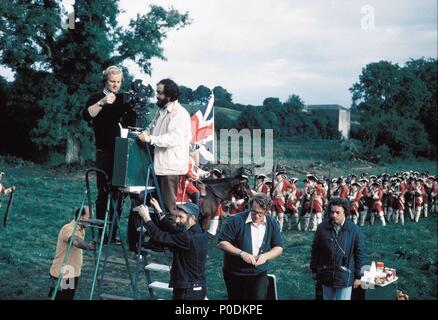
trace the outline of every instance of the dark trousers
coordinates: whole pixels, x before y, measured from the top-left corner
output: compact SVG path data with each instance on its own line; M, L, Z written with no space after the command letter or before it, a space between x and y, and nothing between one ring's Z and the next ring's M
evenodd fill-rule
M204 300L206 296L206 288L204 285L201 290L193 290L193 288L173 288L173 300Z
M175 175L161 176L157 175L157 178L160 190L163 200L164 210L173 214L176 214L177 209L176 208L176 202L177 194L181 176L179 175Z
M79 277L74 277L76 278L71 278L63 280L61 280L61 282L55 297L55 300L73 300L77 286ZM58 278L52 277L51 275L51 282L50 289L48 294L48 298L51 300L54 289L55 289ZM63 284L67 286L68 286L68 288L62 289ZM73 286L73 282L74 280L74 284Z
M137 212L132 211L132 209L142 204L144 202L142 202L136 197L131 196L131 211L129 215L127 230L128 228L127 234L129 249L131 251L136 252L137 250L137 246L140 232L138 231L141 224L141 219Z
M235 275L223 270L224 279L228 294L228 300L266 300L267 294L268 282L267 273L263 272L259 274L253 275Z
M105 177L101 174L97 172L97 185L98 193L96 201L96 218L103 220L105 219L105 215L109 193L111 193L115 202L116 209L118 213L120 219L121 200L121 196L119 192L113 189L107 185ZM96 152L96 168L103 170L107 174L110 185L112 180L113 168L114 156L113 152L110 152L98 149ZM114 205L110 202L109 221L111 223L113 216L115 210ZM114 241L117 232L117 228L115 225L113 232L112 238ZM99 238L101 234L101 229L99 229Z

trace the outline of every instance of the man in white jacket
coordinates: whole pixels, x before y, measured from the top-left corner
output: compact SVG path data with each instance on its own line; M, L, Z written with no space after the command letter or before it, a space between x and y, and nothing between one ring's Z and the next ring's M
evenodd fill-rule
M156 96L159 109L153 120L147 128L139 135L139 139L154 146L154 169L157 176L160 189L166 211L173 213L177 213L176 204L176 198L181 176L187 174L189 165L189 144L191 140L191 125L190 116L186 109L178 103L179 91L178 85L173 81L169 79L163 79L157 85Z

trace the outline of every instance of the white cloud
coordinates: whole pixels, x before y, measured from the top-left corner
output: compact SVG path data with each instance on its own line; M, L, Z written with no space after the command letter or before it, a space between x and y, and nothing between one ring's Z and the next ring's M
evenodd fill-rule
M183 12L187 11L193 20L192 24L177 31L171 31L163 44L164 51L167 61L152 59L152 78L141 74L140 69L127 62L134 74L153 84L165 77L171 77L180 84L195 88L201 84L212 87L220 84L232 93L235 102L261 104L264 98L275 95L284 101L291 94L297 94L308 103L338 103L348 107L352 101L348 89L357 80L362 68L368 63L381 60L387 60L402 64L410 58L437 57L436 39L437 33L436 0L411 1L407 0L251 0L156 0L152 1L138 0L120 0L120 7L125 11L118 20L125 25L138 14L146 13L150 4L156 4L167 8L171 6ZM370 4L375 10L375 29L365 30L361 28L362 13L360 8Z
M165 6L172 5L180 10L189 12L194 21L189 27L171 33L163 45L167 61L153 60L152 81L165 77L171 77L179 83L196 88L200 83L209 86L222 85L233 93L235 102L259 104L268 96L277 96L284 101L292 93L298 94L308 103L338 103L349 106L351 101L348 89L357 79L362 68L368 63L382 59L402 63L411 58L436 56L436 18L433 13L437 7L434 1L332 1L242 0L238 1L224 0L202 1L157 1L156 3ZM365 31L361 27L361 9L366 4L375 8L375 29ZM128 1L121 1L123 6Z

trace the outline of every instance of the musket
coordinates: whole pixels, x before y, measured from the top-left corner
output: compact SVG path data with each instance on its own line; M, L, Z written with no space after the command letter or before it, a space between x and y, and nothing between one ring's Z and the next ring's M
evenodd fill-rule
M272 171L272 187L270 189L270 195L272 199L273 196L274 188L275 174L276 170L277 172L277 160L275 160L274 165Z
M8 215L10 211L11 206L12 206L14 191L16 189L12 189L12 190L9 197L8 203L4 216L3 222L3 226L6 227Z
M331 163L329 167L328 183L327 197L328 201L331 196L331 183L332 185L331 178Z

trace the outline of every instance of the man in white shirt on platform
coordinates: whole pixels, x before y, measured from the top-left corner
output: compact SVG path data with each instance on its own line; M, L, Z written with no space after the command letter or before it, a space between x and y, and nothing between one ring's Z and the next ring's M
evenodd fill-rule
M187 174L189 165L189 146L191 139L191 125L190 116L186 109L178 102L179 92L178 85L173 81L169 79L163 79L157 85L156 93L159 110L150 125L139 135L139 139L154 146L154 169L158 182L166 211L175 214L177 213L176 204L176 200L179 182L182 176Z

